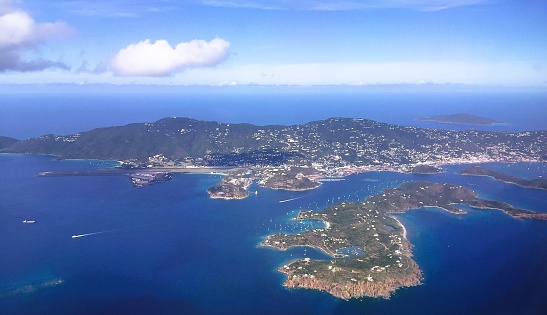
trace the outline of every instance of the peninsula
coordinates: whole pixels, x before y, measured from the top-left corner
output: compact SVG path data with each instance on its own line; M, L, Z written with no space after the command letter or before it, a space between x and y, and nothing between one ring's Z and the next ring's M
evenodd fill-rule
M487 125L502 124L503 122L492 119L465 113L458 113L460 114L443 115L439 115L416 119L422 121L427 121L443 123L456 124L481 125Z
M365 296L387 298L399 288L419 285L422 280L422 273L418 265L412 258L412 246L406 238L405 227L389 214L403 213L409 210L430 207L440 208L454 214L461 215L468 212L457 207L456 204L466 204L473 208L500 210L515 218L528 218L547 220L547 214L520 209L503 202L480 199L477 193L464 187L450 184L421 181L404 183L399 188L385 189L380 194L369 197L362 202L343 202L329 207L321 211L301 211L295 220L319 220L325 222L326 228L315 229L293 235L280 233L268 236L260 245L282 250L295 246L307 246L317 248L332 256L332 260L320 261L307 258L291 262L278 269L288 277L284 283L285 287L314 289L324 291L342 299L360 298Z
M103 169L87 171L44 171L37 173L37 176L42 177L76 176L124 176L130 179L134 187L140 188L157 183L162 183L171 180L173 174L187 173L208 174L226 174L238 170L233 168L217 167L185 168L176 168L160 167L156 168L130 167L126 166Z
M49 171L39 172L36 176L43 177L75 176L125 176L130 179L134 187L140 188L157 183L167 182L167 181L171 180L172 173L161 170L162 171L148 170L128 170L113 168L111 169L106 169L91 171L63 172L53 172Z
M487 176L503 182L514 184L527 188L542 189L547 190L547 178L539 178L531 180L527 180L510 175L502 172L496 171L480 166L473 166L466 169L460 171L459 173L463 175L478 176Z

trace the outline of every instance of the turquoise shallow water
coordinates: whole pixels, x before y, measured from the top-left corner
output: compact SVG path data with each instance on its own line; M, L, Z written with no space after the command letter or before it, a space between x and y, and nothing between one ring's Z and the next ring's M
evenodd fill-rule
M0 155L0 314L175 314L202 313L247 314L377 314L418 313L422 314L505 313L540 314L547 306L544 298L547 294L547 222L528 220L515 220L500 212L472 210L466 216L455 216L437 209L414 210L397 217L407 226L409 240L414 244L415 259L424 271L424 285L399 290L390 300L365 299L341 301L324 293L307 290L287 290L281 286L284 277L275 270L288 261L304 257L327 259L324 253L312 249L296 248L284 252L256 247L264 237L279 230L293 233L319 224L291 220L299 209L319 209L341 200L359 200L386 187L395 187L405 181L423 179L461 184L478 191L483 198L503 200L530 210L547 212L547 192L522 188L483 177L465 177L454 173L463 166L445 166L447 173L432 175L413 175L388 172L375 172L351 176L340 182L326 182L316 190L304 192L275 191L252 187L259 194L240 201L210 200L204 190L220 180L216 175L177 175L169 182L135 190L125 177L36 177L35 173L45 170L84 170L107 166L111 162L91 161L57 161L47 156ZM546 164L492 164L487 165L524 177L546 176ZM72 234L100 233L72 240ZM37 224L21 224L24 219L35 219Z

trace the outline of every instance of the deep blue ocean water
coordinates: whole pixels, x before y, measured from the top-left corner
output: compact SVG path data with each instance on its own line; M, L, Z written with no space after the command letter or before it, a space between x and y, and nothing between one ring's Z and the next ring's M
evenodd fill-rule
M287 290L282 286L283 276L275 270L290 260L306 257L328 259L324 254L313 249L297 248L282 252L256 246L264 237L279 230L294 233L317 225L290 220L299 209L319 209L341 200L360 200L387 187L395 187L406 181L424 179L461 184L477 191L485 198L504 200L522 208L543 212L547 210L547 192L493 181L484 177L467 177L456 174L463 166L447 166L446 173L434 175L414 175L389 172L374 172L350 176L344 181L326 182L316 190L304 192L273 191L252 186L259 193L241 201L211 200L204 191L220 179L214 175L176 175L171 182L135 189L125 177L36 177L36 172L44 170L84 170L104 167L112 163L97 161L58 161L48 156L0 155L0 305L0 314L178 314L201 313L250 314L438 314L540 314L547 305L547 230L546 221L516 220L500 212L472 210L466 216L456 216L437 209L414 210L398 216L407 228L409 240L414 244L415 259L424 271L425 280L422 286L401 289L389 300L365 299L342 301L324 293L307 290ZM492 163L488 166L527 176L547 176L546 164L508 164ZM71 235L105 232L73 239ZM36 224L21 224L24 219L36 220Z
M437 209L414 210L397 217L406 225L416 260L424 271L424 285L399 290L390 300L364 299L342 301L324 293L308 290L287 290L282 285L284 276L275 270L290 260L306 257L328 259L323 253L312 249L297 248L282 252L256 246L266 235L277 232L295 233L321 224L289 220L301 209L319 210L334 202L363 199L388 187L395 187L406 181L422 179L460 184L479 192L483 198L502 200L522 208L547 212L547 191L522 188L483 177L465 177L455 173L464 166L445 166L446 173L433 175L413 175L388 172L374 172L351 176L340 182L326 182L318 189L305 192L274 191L252 186L259 193L241 201L211 200L204 190L220 180L216 175L176 175L171 182L135 189L125 177L36 177L38 171L100 169L114 164L108 161L58 160L48 156L0 155L0 314L187 314L200 313L247 314L542 314L547 307L547 222L528 220L516 220L500 212L472 210L466 216L455 216ZM384 122L432 128L518 131L547 129L547 95L543 93L324 93L316 91L312 93L174 93L158 94L136 93L4 93L0 99L0 134L22 139L50 133L69 134L98 127L156 120L168 116L184 116L230 123L247 122L263 125L304 123L330 117L364 117ZM414 121L418 117L465 112L505 121L507 125L482 127ZM527 178L547 176L547 165L488 163L489 167ZM36 224L21 224L24 219L37 220ZM74 239L71 235L98 233Z
M309 92L295 88L271 92L258 89L239 92L222 90L170 93L88 93L84 92L72 93L2 93L0 100L0 135L23 139L49 134L66 135L97 128L140 122L152 122L162 118L175 116L232 123L251 123L259 125L277 124L286 125L307 123L312 121L334 117L355 117L371 119L381 122L410 126L458 130L471 128L485 130L506 131L547 130L547 93L502 92L494 93L476 92L460 93L438 92L402 92L396 93L374 92L350 92L313 90ZM496 126L470 126L416 121L417 118L456 113L468 113L502 121L508 124Z

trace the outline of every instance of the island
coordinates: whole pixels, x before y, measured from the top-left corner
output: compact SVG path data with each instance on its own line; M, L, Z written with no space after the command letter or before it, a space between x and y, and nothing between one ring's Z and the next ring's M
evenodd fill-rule
M391 171L409 173L429 174L438 173L442 165L496 162L544 162L547 157L547 131L527 131L514 133L471 130L456 131L393 125L362 118L331 118L297 125L285 126L276 125L262 126L204 121L179 117L169 117L150 123L135 123L124 126L108 127L62 136L51 134L14 142L8 146L0 149L0 153L48 154L59 158L113 160L122 162L120 168L136 173L163 172L172 174L194 172L207 172L212 168L220 168L222 174L228 176L207 191L212 198L235 199L244 198L249 195L248 188L253 181L266 188L298 191L318 188L322 181L336 179L353 174L374 171ZM229 169L246 168L252 175L233 174ZM139 185L148 181L141 175L133 181Z
M259 181L259 185L266 188L294 191L301 191L314 189L320 186L321 183L315 179L322 177L316 169L305 167L290 167L288 168L275 168L263 170L259 173L262 179Z
M383 190L380 194L368 197L362 202L344 202L333 205L321 211L300 211L295 220L319 220L325 222L325 227L296 234L286 234L280 233L268 236L261 242L261 246L284 250L296 246L306 246L319 249L333 258L329 260L312 260L308 258L300 259L281 266L278 270L287 276L284 285L289 288L304 288L325 291L338 298L345 299L366 297L389 298L398 288L420 285L424 277L417 263L412 258L412 244L407 240L405 227L392 215L405 212L409 210L430 207L440 208L454 214L461 215L468 213L455 205L466 204L473 208L499 210L517 219L528 218L547 220L547 213L539 213L516 208L504 202L480 199L477 193L464 187L446 183L436 183L425 181L403 183L400 187Z
M430 165L425 165L421 164L414 167L410 170L410 173L417 174L434 174L441 173L444 171L443 170L437 167Z
M212 199L224 199L228 200L235 199L243 199L249 196L248 187L252 184L253 180L250 175L251 175L251 171L243 169L239 169L223 177L221 182L206 190Z
M463 175L478 176L486 176L494 178L496 180L502 181L508 183L515 184L527 188L542 189L547 190L547 178L539 178L531 180L522 179L505 173L493 170L480 166L473 166L460 171L459 173Z
M492 119L470 114L462 113L457 114L445 115L439 115L416 119L422 121L426 121L444 123L457 124L480 125L488 125L503 124L503 122Z

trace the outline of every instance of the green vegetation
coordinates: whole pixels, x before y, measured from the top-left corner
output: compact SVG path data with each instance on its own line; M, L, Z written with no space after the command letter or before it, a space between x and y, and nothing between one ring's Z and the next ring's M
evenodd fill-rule
M244 199L249 195L248 188L252 182L252 178L245 174L244 170L238 170L227 176L223 177L221 182L208 189L207 188L207 192L212 198L221 199Z
M0 149L2 149L11 146L17 142L19 141L19 140L12 138L8 137L0 136Z
M313 288L326 291L340 298L348 298L366 296L375 296L387 297L399 287L418 285L421 279L421 271L412 258L411 245L406 239L404 228L389 214L427 207L437 207L455 214L467 213L454 205L465 204L478 209L495 209L500 210L516 218L531 218L547 220L547 214L518 209L504 202L479 199L476 193L464 187L445 183L435 183L424 181L403 183L399 188L385 189L379 194L369 197L362 202L343 202L329 207L321 211L301 211L296 219L301 220L320 220L328 223L328 228L316 229L293 235L279 233L268 237L260 244L283 250L295 246L311 246L322 250L334 258L342 258L329 261L314 261L307 259L295 261L279 269L289 277L284 284L291 287ZM340 250L350 247L358 248L357 255L353 256L341 255Z
M56 155L65 158L76 158L149 161L152 156L163 156L168 161L181 162L197 165L269 166L282 164L301 165L319 164L330 168L341 167L365 167L378 166L395 167L400 165L453 163L460 161L515 161L528 160L543 161L547 155L547 131L539 131L516 133L473 131L451 131L400 126L382 123L364 119L334 118L291 126L258 126L247 124L229 124L185 118L165 118L152 123L139 123L116 127L101 128L66 136L47 135L14 143L0 152L44 154Z
M312 168L292 167L286 170L282 169L277 171L267 170L266 171L262 170L262 173L271 173L258 183L263 187L274 189L280 189L296 191L315 189L321 184L316 181L312 180L307 176L316 175L320 172Z
M473 166L458 172L463 175L480 176L487 176L492 177L497 180L518 185L527 188L547 189L547 178L540 178L531 180L527 180L516 177L502 172L491 170L487 168L479 166Z
M419 174L432 174L441 173L444 171L441 169L433 166L427 165L425 165L421 164L423 165L418 165L412 168L410 172L412 173Z

